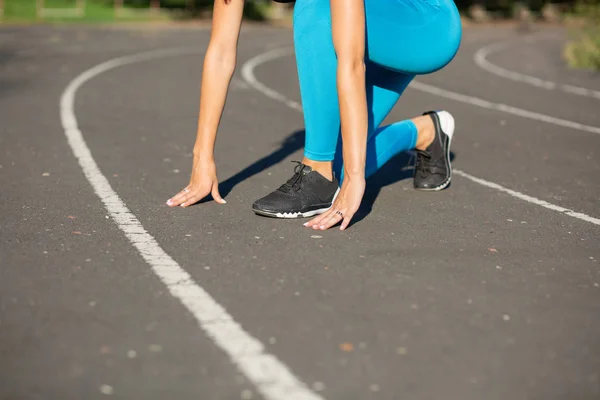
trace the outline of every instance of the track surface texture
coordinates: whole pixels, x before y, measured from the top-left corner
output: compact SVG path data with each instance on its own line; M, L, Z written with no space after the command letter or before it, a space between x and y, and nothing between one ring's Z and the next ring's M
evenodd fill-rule
M405 119L431 109L449 109L458 123L452 150L457 173L450 189L435 194L413 191L409 155L400 155L370 180L359 218L347 231L314 232L303 227L302 220L279 220L257 217L251 212L251 202L282 184L293 173L290 161L302 158L303 124L292 46L290 30L250 24L243 29L238 62L215 152L226 206L208 202L185 209L170 209L163 203L187 183L196 125L202 57L210 31L190 28L122 29L91 27L0 27L0 399L297 399L592 400L600 397L600 133L600 97L562 90L566 85L600 92L600 75L566 69L559 55L567 33L559 28L540 28L530 36L508 27L467 28L458 57L443 71L418 78L401 99L388 120ZM114 58L122 61L94 74L73 89L75 77ZM551 90L518 77L526 75L559 85ZM495 43L507 43L485 54L484 69L476 52ZM60 107L70 84L72 107ZM131 59L131 55L157 50L152 56ZM75 156L87 147L90 158ZM188 273L188 280L168 279ZM80 131L81 143L71 140Z

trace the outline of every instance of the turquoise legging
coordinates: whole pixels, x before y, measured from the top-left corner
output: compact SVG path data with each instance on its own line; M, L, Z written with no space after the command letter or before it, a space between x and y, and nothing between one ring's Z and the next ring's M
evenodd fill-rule
M431 73L442 68L452 60L459 48L461 37L461 24L459 14L452 0L365 0L366 26L366 81L369 121L366 167L366 177L370 176L389 160L401 152L414 148L417 137L417 129L412 121L407 120L379 127L415 75ZM332 39L330 0L297 0L294 12L294 38L297 64L306 131L305 156L314 161L334 161L334 169L341 178L342 163L340 132L340 118L336 78L337 61Z

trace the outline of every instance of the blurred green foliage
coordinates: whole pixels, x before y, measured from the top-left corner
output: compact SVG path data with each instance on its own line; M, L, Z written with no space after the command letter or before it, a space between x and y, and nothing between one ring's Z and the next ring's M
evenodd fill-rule
M145 16L143 12L153 5L159 4L162 11L162 18L187 19L191 18L206 17L210 12L213 6L214 0L122 0L124 6L129 12L119 17L118 20L139 19L157 19L157 14ZM458 8L465 13L474 4L481 5L495 17L500 18L513 18L515 6L524 5L537 15L546 3L559 3L562 9L571 10L577 0L454 0ZM114 8L115 0L85 0L85 16L78 19L85 21L108 21L115 20ZM10 20L36 20L36 0L4 0L5 6L4 18ZM245 15L246 19L261 20L267 19L272 4L271 0L246 0ZM44 0L47 8L72 7L76 4L76 0ZM56 20L55 16L46 19ZM136 15L135 11L140 11Z
M573 13L576 23L571 33L573 38L567 45L565 49L565 56L567 60L572 67L600 70L600 0L583 0L577 3Z
M36 0L4 0L4 12L3 19L15 22L24 22L33 21L38 20ZM70 17L62 15L43 17L44 20L57 21L77 20L96 21L101 21L112 20L114 16L113 10L100 3L86 2L86 15L83 17ZM76 0L44 0L44 8L52 10L57 9L74 9L77 3Z
M214 0L123 0L123 5L127 12L117 18L114 9L115 0L85 0L85 14L80 17L72 17L56 15L45 16L41 19L54 22L64 21L79 22L139 21L162 19L168 18L185 19L206 16L212 9ZM17 22L25 22L38 20L36 5L37 0L4 0L4 15L0 19ZM245 18L255 20L266 20L269 11L270 0L247 1L244 11ZM77 0L44 0L44 7L48 9L67 9L76 7ZM157 14L146 13L152 4L159 4L161 13Z

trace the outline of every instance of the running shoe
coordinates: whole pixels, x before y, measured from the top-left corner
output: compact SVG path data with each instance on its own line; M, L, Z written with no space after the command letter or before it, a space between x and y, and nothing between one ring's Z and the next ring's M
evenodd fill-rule
M435 130L435 137L432 143L428 146L426 150L416 150L417 156L414 177L414 185L415 189L427 191L437 191L445 189L450 184L452 177L452 170L450 156L450 148L455 126L455 121L451 114L446 111L429 111L422 115L428 115L432 118Z
M273 192L255 202L252 207L253 211L259 215L277 218L296 218L311 217L325 212L330 208L339 190L339 184L337 179L330 181L307 165L296 161L297 165L294 170L294 175L283 185Z

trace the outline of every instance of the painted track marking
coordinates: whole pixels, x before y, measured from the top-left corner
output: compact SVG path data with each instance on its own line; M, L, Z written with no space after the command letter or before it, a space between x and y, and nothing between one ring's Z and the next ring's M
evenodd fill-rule
M268 87L257 79L254 74L254 69L258 66L272 60L294 54L290 48L282 48L269 51L256 56L245 63L242 69L242 75L248 84L268 97L285 104L289 107L301 112L302 108L299 103L289 99L284 95ZM504 187L500 185L474 176L459 170L453 169L454 173L478 184L500 191L527 202L597 225L600 225L600 219L556 205L534 197ZM511 113L528 118L537 119L538 114L508 106L508 109L491 107L494 103L457 93L444 90L436 87L422 83L413 81L410 86L418 90L485 108L488 108ZM550 119L543 122L558 124L554 120ZM574 126L569 126L575 129L581 129ZM517 110L513 112L508 110Z
M479 107L502 112L559 126L597 134L600 134L600 127L591 126L568 120L557 118L543 114L500 103L495 103L475 97L454 92L443 89L427 84L413 80L410 84L409 87L420 91Z
M475 63L481 68L491 73L506 79L529 84L541 88L548 90L560 90L572 94L600 99L600 91L597 91L572 85L558 83L509 70L498 66L488 61L487 57L491 54L509 47L514 42L510 41L495 43L482 47L475 53L473 58Z
M60 99L60 114L65 136L87 179L102 202L111 217L174 297L180 301L196 319L203 330L230 358L239 369L257 388L267 400L322 400L323 398L310 390L290 372L288 368L274 356L267 353L262 343L244 330L223 307L219 304L170 256L162 249L153 236L148 233L137 218L125 205L98 167L79 129L74 109L75 96L79 88L94 77L118 67L161 58L200 53L194 48L176 48L141 53L113 59L98 65L84 72L68 84Z

